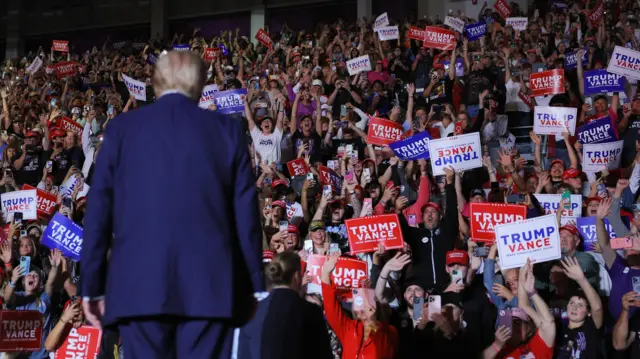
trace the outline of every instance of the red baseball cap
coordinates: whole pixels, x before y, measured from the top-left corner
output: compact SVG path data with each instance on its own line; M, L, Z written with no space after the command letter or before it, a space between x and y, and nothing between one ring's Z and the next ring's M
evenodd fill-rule
M573 168L569 168L564 171L562 177L563 180L574 178L578 178L581 177L582 173L582 172L578 170Z
M585 205L587 206L592 202L598 202L598 203L602 201L602 198L600 197L594 196L596 197L588 197L585 201Z
M572 234L574 235L578 235L578 228L575 226L571 224L566 224L560 227L560 231L564 230L568 231Z
M285 202L281 201L282 200L277 200L272 203L272 207L279 207L285 209L286 209L286 205Z
M445 69L444 65L441 63L437 63L433 65L433 69L436 70L442 69L443 70Z
M552 166L557 163L564 165L564 161L560 159L556 159L551 162L551 166Z
M275 252L274 252L270 250L264 250L263 253L263 263L268 263L272 261L272 260L275 256Z
M24 135L27 137L40 137L40 134L38 132L34 131L29 131Z
M282 185L287 186L287 184L284 180L280 179L279 179L272 181L272 189L275 189L277 186Z
M433 202L429 202L422 207L422 211L423 213L426 209L426 208L430 207L438 211L439 212L441 212L441 209L439 204Z
M297 225L293 224L289 224L288 227L288 233L299 233L299 229Z
M51 132L49 137L52 139L58 137L64 137L66 136L66 132L63 130L59 128L54 128Z
M453 249L455 250L448 251L446 254L446 265L448 266L453 264L457 264L467 266L469 265L469 254L465 251L457 249Z

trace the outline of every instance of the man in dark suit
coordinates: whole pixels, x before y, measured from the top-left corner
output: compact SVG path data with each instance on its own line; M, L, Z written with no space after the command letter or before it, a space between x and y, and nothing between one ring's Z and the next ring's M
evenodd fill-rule
M170 52L157 60L153 80L157 103L118 116L107 125L97 161L85 220L81 278L84 312L93 326L117 326L122 336L124 351L130 358L229 358L234 328L247 322L254 313L256 304L254 293L263 291L261 236L256 193L246 138L240 122L197 107L206 76L205 64L192 52Z

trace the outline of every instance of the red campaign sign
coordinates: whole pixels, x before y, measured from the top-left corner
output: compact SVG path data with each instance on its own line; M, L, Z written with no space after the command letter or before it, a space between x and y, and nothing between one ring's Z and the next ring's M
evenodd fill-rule
M262 29L261 29L256 33L255 38L257 40L264 45L269 48L272 48L273 44L273 41L267 33Z
M397 214L386 214L376 216L356 218L347 220L345 222L349 245L351 253L365 253L377 251L380 242L387 249L396 249L404 247L404 242Z
M65 52L69 52L69 50L68 41L60 40L53 40L53 44L52 46L54 51Z
M63 344L54 354L54 359L80 358L95 359L99 353L100 345L101 343L102 331L96 328L84 325L76 329L74 327L69 333Z
M51 74L55 72L56 71L56 67L53 65L47 65L45 68L45 73L47 74Z
M496 203L470 203L470 227L472 240L483 242L493 242L495 239L495 226L501 224L510 223L526 219L527 213L527 208L523 205L515 205Z
M373 117L371 119L367 136L367 143L370 144L383 146L404 139L404 129L402 124L381 118Z
M414 26L410 26L409 29L408 34L408 38L420 41L423 41L425 36L425 30Z
M506 0L497 0L495 4L494 3L494 8L499 14L502 18L506 20L511 15L512 11L512 10Z
M303 158L298 158L287 163L288 170L291 177L296 176L306 175L306 174L310 173L310 171L309 167L306 162Z
M555 69L536 73L532 73L530 76L530 87L532 91L531 96L532 97L565 93L564 80L565 78L563 69Z
M444 50L454 50L456 43L456 33L452 30L450 30L433 26L427 26L424 31L423 43L423 47Z
M42 330L44 322L43 315L38 311L15 311L3 310L0 314L0 320L2 323L2 329L0 332L0 352L40 351L42 344Z
M220 51L220 49L216 48L206 48L204 54L204 60L207 61L214 61L215 59L218 55Z
M63 116L62 118L57 121L56 122L57 127L65 131L70 131L74 132L79 135L77 136L82 136L83 131L83 127L75 121L70 118Z
M23 184L22 190L28 190L35 189L37 194L37 214L39 218L49 218L53 213L57 203L57 196L53 194L37 188L27 184Z
M68 61L64 62L56 63L55 68L56 74L58 78L58 79L62 79L73 76L76 74L77 66L76 68L76 63L73 61Z
M338 193L340 193L342 188L341 177L333 170L321 165L318 166L318 171L320 175L320 183L323 185L331 185L333 190Z
M592 26L597 26L600 22L603 16L604 12L604 6L602 1L600 1L588 14L587 16L589 21Z
M337 262L335 268L332 273L331 278L333 286L339 289L348 290L361 287L363 281L369 278L367 263L361 260L345 257L340 257ZM326 256L312 254L307 257L306 273L310 275L312 279L311 283L321 285L321 270L323 265L326 260Z

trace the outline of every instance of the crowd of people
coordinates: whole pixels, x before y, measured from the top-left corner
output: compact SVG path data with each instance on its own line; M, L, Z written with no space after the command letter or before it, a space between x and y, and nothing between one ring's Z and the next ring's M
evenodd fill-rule
M320 24L315 32L265 29L272 40L271 46L239 36L237 28L207 39L196 28L190 36L176 35L171 42L108 42L81 53L40 48L19 59L5 59L1 88L2 147L0 193L5 194L32 186L57 197L55 210L81 226L105 127L121 113L131 111L155 101L151 87L155 61L167 51L195 51L208 61L207 85L215 85L218 92L246 89L242 111L228 115L246 126L262 225L265 275L271 293L259 303L258 312L285 302L297 309L262 318L268 325L252 323L237 331L234 356L249 359L254 331L263 332L261 348L280 358L416 358L640 358L640 165L640 94L636 94L636 79L627 76L624 91L585 94L585 72L607 68L616 45L639 52L640 4L628 0L594 1L554 1L524 9L509 3L510 16L528 18L525 30L515 30L489 3L477 14L430 14L414 21L387 21L400 29L398 39L382 40L374 29L376 18ZM4 353L9 358L48 358L62 345L72 329L84 324L77 286L81 264L40 243L51 215L23 221L8 217L3 203L6 236L0 246L2 302L6 310L34 310L43 313L43 333L40 351ZM526 206L527 220L556 213L561 257L548 261L528 261L520 268L502 269L498 242L472 238L471 207L473 203L505 203ZM401 126L404 139L428 132L431 139L478 133L480 137L482 166L465 170L448 167L436 176L430 158L406 159L388 146L368 142L374 119L385 119ZM582 167L584 145L575 134L542 135L532 130L536 106L577 108L577 128L604 119L613 127L614 141L623 141L620 165L592 172ZM396 214L404 245L355 253L348 220ZM474 40L457 31L455 45L450 51L423 47L423 42L409 36L413 28L446 27L445 15L470 25L485 22L486 34ZM564 93L533 97L529 78L538 71L564 69ZM346 259L365 264L367 276L347 286L336 286L336 266ZM99 358L127 357L116 332L104 329ZM367 54L372 69L351 74L348 61ZM146 83L146 101L138 100L126 83L126 77ZM586 237L576 219L592 216L596 239ZM558 195L556 208L544 206L538 194ZM70 62L74 70L62 77L55 67ZM561 209L581 198L571 218ZM323 256L321 268L314 272L307 263ZM302 174L291 173L293 163L304 168ZM176 185L178 191L189 191L188 183ZM24 257L30 258L30 270L25 270ZM212 142L226 134L210 134ZM220 111L214 102L206 110ZM622 237L629 245L617 245ZM567 65L573 55L575 66Z

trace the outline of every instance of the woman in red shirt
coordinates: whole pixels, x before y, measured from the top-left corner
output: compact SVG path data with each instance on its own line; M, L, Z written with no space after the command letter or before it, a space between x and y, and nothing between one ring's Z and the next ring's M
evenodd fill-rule
M394 357L398 340L398 335L396 329L387 323L380 322L376 316L378 312L377 303L364 303L362 310L354 310L353 315L356 319L349 318L343 310L337 295L337 290L332 286L330 276L335 267L339 257L339 253L334 253L324 263L321 274L322 284L322 292L325 303L325 312L327 321L343 345L343 358L370 359L390 359Z

